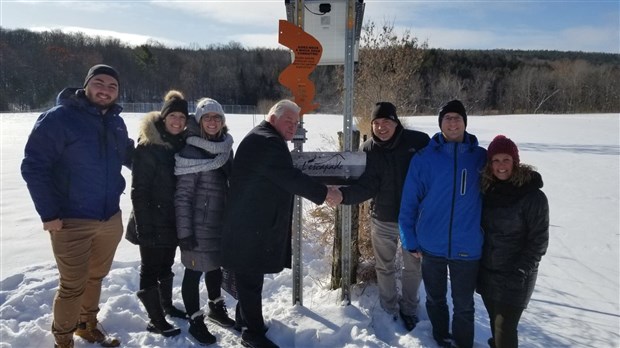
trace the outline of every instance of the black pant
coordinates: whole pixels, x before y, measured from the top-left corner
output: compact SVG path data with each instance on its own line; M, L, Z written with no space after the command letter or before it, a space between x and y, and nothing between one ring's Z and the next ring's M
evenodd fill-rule
M264 329L265 325L262 313L262 294L264 278L264 273L255 274L239 273L235 273L238 296L238 308L240 309L235 315L241 315L241 318L237 317L235 319L241 323L241 326L246 327L249 334L259 336L264 335Z
M175 259L176 247L169 247L157 248L140 246L141 265L140 268L140 289L146 289L154 286L158 286L160 280L173 277L172 267Z
M496 348L518 348L518 331L517 329L520 318L524 309L519 307L495 301L488 297L483 295L482 298L485 306L489 315L490 326L495 345Z
M185 271L182 284L182 294L184 305L189 316L190 316L200 310L199 282L203 272L186 268ZM221 269L217 269L205 273L205 283L207 290L209 300L214 300L221 296L222 273Z

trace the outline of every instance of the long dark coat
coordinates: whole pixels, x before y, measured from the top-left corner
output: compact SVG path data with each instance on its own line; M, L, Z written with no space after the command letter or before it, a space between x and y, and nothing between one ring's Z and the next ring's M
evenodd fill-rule
M541 176L536 172L527 173L531 178L523 186L517 187L507 182L498 182L484 195L482 221L484 232L483 254L480 266L478 286L478 292L496 301L523 308L527 306L534 289L538 272L538 266L541 259L547 250L549 235L549 210L547 198L540 189L543 185ZM523 270L526 275L525 283L521 284L519 280L519 269Z
M174 201L176 186L176 178L174 174L175 160L174 156L185 144L183 134L173 136L165 131L165 126L159 116L159 112L151 112L145 116L140 127L140 134L137 146L133 156L131 195L133 210L129 219L125 238L132 243L147 247L172 247L177 246L178 242L176 231L176 223Z
M326 199L327 188L294 167L288 147L285 141L270 123L263 121L248 134L239 145L234 159L222 245L224 267L235 272L248 273L276 273L291 265L291 226L293 202L294 195L302 196L319 205Z

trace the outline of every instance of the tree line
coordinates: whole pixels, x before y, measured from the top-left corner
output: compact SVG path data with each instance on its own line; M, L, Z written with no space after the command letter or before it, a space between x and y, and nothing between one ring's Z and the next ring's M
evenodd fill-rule
M401 115L434 114L442 103L453 98L461 99L472 113L479 114L620 112L620 54L549 51L485 50L454 50L430 49L410 33L395 35L393 25L368 23L363 28L358 62L355 69L355 87L354 116L368 115L375 101L388 100L398 105ZM127 103L160 103L165 92L172 88L181 90L190 101L206 96L214 98L222 104L259 106L279 99L291 97L290 91L278 83L278 76L292 60L288 49L246 48L235 42L198 48L168 48L155 41L134 47L112 38L91 37L80 33L66 34L59 31L35 32L22 29L11 30L0 27L0 50L2 57L0 80L0 111L25 111L40 110L52 106L59 91L66 86L81 87L88 67L101 62L117 67L121 75L120 101ZM322 105L316 112L342 113L343 66L318 66L311 76L316 88L316 101Z

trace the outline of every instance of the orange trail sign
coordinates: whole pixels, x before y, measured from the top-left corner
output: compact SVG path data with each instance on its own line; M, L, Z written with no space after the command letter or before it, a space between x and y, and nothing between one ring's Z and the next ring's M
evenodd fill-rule
M318 108L320 104L312 102L315 95L315 85L309 78L309 76L317 66L322 54L322 46L314 37L301 29L301 28L286 20L279 20L279 43L291 49L294 54L294 62L285 68L279 76L279 82L292 91L295 101L301 109L300 116Z

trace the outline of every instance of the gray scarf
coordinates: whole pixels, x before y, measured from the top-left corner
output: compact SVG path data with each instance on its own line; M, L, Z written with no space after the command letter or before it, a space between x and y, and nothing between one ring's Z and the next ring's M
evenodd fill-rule
M224 140L220 142L215 142L196 136L187 137L186 143L199 148L216 155L214 158L204 159L192 159L183 157L178 154L175 154L175 175L181 175L214 170L223 166L228 161L233 142L233 137L229 134L225 134Z

